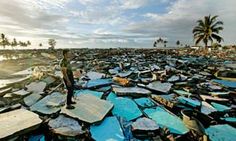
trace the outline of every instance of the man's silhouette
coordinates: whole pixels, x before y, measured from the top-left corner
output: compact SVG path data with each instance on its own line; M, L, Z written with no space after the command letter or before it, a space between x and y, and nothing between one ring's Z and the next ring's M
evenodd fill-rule
M72 69L70 62L70 54L69 50L63 50L63 58L60 62L61 70L63 75L63 79L67 89L67 104L66 108L69 109L74 109L75 107L71 105L76 103L72 101L73 94L74 88L74 79Z

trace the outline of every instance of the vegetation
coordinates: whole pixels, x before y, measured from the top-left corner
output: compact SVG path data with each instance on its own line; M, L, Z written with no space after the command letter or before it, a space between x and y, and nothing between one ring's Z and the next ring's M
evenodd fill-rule
M12 39L12 41L9 40L4 33L1 33L0 42L0 47L1 45L4 49L6 46L11 46L13 48L17 46L24 47L30 46L31 45L31 41L29 41L29 40L25 42L26 41L17 41L17 39L15 38ZM49 47L50 45L49 49L54 49L56 44L56 43L55 39L49 39L48 41ZM40 42L38 46L41 47L44 45L41 43Z
M49 39L48 41L49 47L50 45L49 49L54 49L56 44L56 43L55 39Z
M22 41L18 41L17 43L17 41L14 37L12 41L11 41L7 38L5 34L2 33L1 36L0 45L4 48L7 46L11 46L12 48L17 46L26 47L31 45L31 42L29 41L24 42Z
M180 45L180 41L178 40L177 39L176 45L179 46Z
M162 42L164 43L164 47L166 47L166 46L168 42L169 41L165 40Z
M154 42L153 47L157 47L157 44L161 43L159 44L164 44L164 47L166 47L166 45L168 42L168 41L161 38L160 38Z
M210 14L209 16L205 16L204 19L202 19L197 21L198 25L195 27L194 27L193 31L192 31L194 35L195 43L197 45L202 41L204 44L206 49L208 45L209 40L213 45L213 40L216 40L219 44L222 40L223 42L223 38L219 36L219 32L223 30L223 26L222 28L223 22L218 20L217 21L218 16L213 16L212 18Z

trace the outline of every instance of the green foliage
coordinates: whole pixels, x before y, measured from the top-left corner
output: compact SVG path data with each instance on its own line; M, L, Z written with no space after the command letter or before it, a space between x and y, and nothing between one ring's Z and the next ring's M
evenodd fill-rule
M49 39L48 41L49 47L50 45L49 49L54 49L56 44L56 43L55 39Z
M224 40L223 39L223 38L219 36L219 32L223 30L223 26L222 28L223 22L217 20L218 16L213 16L212 18L210 14L209 16L205 16L204 19L202 19L197 21L198 25L195 27L194 28L192 32L194 34L195 44L197 45L201 42L203 42L205 45L206 48L209 40L212 44L214 39L215 40L219 43Z
M168 41L164 40L161 38L158 39L154 42L153 47L157 47L157 44L161 43L159 44L164 44L164 47L166 47L166 43L167 45Z
M1 47L2 45L4 49L6 47L4 46L9 46L14 47L20 45L18 46L24 47L28 47L26 46L31 45L31 42L29 41L25 42L21 41L17 42L17 41L14 37L12 41L12 42L7 38L5 34L2 33L1 36L0 43Z

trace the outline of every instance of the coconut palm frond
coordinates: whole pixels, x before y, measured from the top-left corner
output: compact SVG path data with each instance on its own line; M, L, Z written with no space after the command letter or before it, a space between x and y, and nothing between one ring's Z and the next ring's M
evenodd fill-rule
M205 16L202 20L199 20L197 21L197 25L193 28L192 32L194 36L195 42L195 44L197 44L201 42L201 41L207 46L209 40L212 44L214 41L215 40L220 43L222 40L223 42L223 38L218 35L223 29L222 24L223 26L223 22L221 21L217 21L218 16L217 15L215 16L207 15L209 16Z
M215 38L213 39L218 40L216 41L220 43L222 40L223 42L223 38L216 34L212 34L212 38Z

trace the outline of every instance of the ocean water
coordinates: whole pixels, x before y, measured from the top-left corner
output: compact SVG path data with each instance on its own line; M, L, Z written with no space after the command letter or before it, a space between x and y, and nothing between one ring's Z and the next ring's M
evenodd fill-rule
M16 56L10 56L0 55L0 61L9 60L9 59L13 59L14 60L19 58Z

